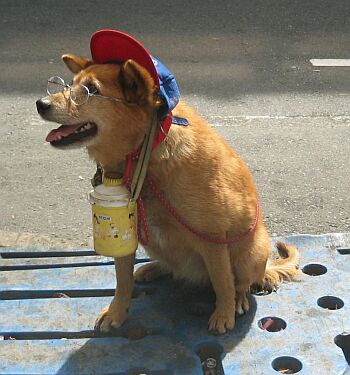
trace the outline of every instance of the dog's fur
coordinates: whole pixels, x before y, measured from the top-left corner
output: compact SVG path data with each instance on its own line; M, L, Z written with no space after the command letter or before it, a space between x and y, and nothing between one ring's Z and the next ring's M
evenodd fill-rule
M242 314L249 310L247 292L254 283L263 288L274 288L283 280L291 280L298 274L299 254L295 247L281 243L276 244L282 257L267 267L267 263L271 250L271 243L260 213L256 230L236 245L217 245L198 238L182 226L163 208L146 183L143 188L142 193L151 240L146 249L154 262L145 265L137 270L134 277L139 281L149 281L164 273L171 273L174 277L198 284L211 283L216 294L216 308L209 320L209 329L223 333L235 326L235 313ZM201 117L184 102L180 102L173 113L187 119L190 125L186 127L173 126L165 140L153 151L148 171L167 201L171 203L192 227L201 232L220 239L232 239L245 232L254 220L256 213L257 193L253 179L246 165L237 155ZM161 104L155 84L149 73L134 61L129 60L122 64L95 64L88 60L72 55L64 55L63 60L75 75L73 83L93 84L102 95L125 99L134 105L119 103L106 99L90 97L86 104L77 106L68 99L66 91L42 99L46 104L45 109L40 108L40 100L37 104L39 112L44 119L66 125L91 122L97 125L97 134L78 142L73 146L86 147L90 156L102 167L104 175L112 177L123 171L126 156L138 148L149 129L153 113ZM96 324L103 330L120 326L126 319L133 287L133 274L134 255L116 259L117 289L111 305L103 310Z

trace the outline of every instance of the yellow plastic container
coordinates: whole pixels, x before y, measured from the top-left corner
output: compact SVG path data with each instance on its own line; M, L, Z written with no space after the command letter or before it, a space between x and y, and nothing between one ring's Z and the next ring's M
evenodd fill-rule
M94 248L97 253L105 256L114 257L121 257L129 255L136 251L138 245L137 232L137 206L135 201L130 198L130 194L123 184L122 179L116 179L104 178L102 185L96 186L94 190L90 192L89 199L92 209Z

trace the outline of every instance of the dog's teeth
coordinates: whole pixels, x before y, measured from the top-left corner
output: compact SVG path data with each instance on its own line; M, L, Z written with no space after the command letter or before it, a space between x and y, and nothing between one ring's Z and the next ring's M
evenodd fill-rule
M76 133L77 134L88 130L94 127L93 126L91 123L86 123L86 124L82 126L73 133Z

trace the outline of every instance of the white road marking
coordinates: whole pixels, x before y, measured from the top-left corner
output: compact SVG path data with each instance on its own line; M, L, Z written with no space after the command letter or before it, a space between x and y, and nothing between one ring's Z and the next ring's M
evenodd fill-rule
M206 118L222 120L241 119L245 120L264 119L296 119L301 118L301 119L305 118L306 119L310 118L315 119L319 118L321 119L325 118L329 118L337 120L346 119L350 119L350 115L337 115L326 114L322 115L268 115L229 115L225 116L219 115L210 115Z
M311 120L324 119L328 119L339 122L343 122L347 123L346 126L349 126L350 119L350 115L326 115L307 116L299 115L230 115L226 116L218 115L214 115L206 116L207 120L212 127L237 127L241 126L242 120L248 122L256 120L299 120L297 119L304 120L310 119Z
M310 61L313 66L320 67L350 67L350 59L311 59Z

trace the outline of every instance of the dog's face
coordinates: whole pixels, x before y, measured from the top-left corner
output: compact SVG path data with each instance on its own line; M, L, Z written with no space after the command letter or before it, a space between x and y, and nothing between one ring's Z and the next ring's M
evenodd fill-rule
M124 160L125 156L136 149L149 129L153 112L160 104L158 97L158 90L150 74L142 67L130 59L122 64L95 64L88 60L72 55L62 55L63 60L67 66L75 75L70 88L66 88L59 92L41 99L37 101L37 109L42 118L49 121L61 124L58 128L51 131L46 139L53 146L63 149L81 147L86 147L91 157L103 166ZM91 95L87 95L86 100L80 103L73 99L72 92L80 88L79 84L85 86Z

